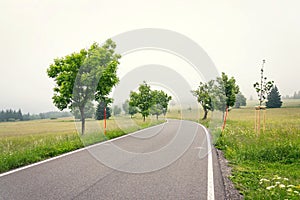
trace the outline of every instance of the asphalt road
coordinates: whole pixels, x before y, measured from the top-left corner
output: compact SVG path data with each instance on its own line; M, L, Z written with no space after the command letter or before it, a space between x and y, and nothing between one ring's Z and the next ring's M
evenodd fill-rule
M28 200L41 199L224 199L224 189L221 174L214 149L209 152L210 146L204 128L193 122L169 119L167 123L122 137L115 140L99 144L30 166L0 175L0 199Z

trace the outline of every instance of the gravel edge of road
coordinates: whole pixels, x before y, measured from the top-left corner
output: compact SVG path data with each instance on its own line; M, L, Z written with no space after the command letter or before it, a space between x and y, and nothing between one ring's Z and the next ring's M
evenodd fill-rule
M225 200L243 200L244 198L234 186L234 185L230 179L229 178L231 175L231 167L228 166L228 161L225 159L224 154L222 151L216 148L215 147L218 160L221 171L222 176L225 190Z

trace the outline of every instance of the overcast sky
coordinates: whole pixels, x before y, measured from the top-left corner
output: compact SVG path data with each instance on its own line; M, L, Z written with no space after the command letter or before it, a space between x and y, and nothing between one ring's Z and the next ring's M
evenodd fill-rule
M199 44L207 53L215 64L218 70L236 78L242 92L248 99L250 95L255 96L255 92L252 86L259 79L262 60L266 59L265 72L267 77L275 81L282 95L291 94L300 89L300 53L300 0L250 0L246 1L236 0L213 0L209 1L199 0L160 0L144 1L138 0L132 1L98 0L0 0L0 29L1 39L0 53L1 57L0 80L0 109L12 108L16 109L20 108L25 112L35 113L56 110L52 103L54 81L47 77L46 70L56 57L61 57L88 46L95 41L100 43L111 37L130 30L142 28L160 28L172 30L185 35ZM146 61L151 64L151 59Z

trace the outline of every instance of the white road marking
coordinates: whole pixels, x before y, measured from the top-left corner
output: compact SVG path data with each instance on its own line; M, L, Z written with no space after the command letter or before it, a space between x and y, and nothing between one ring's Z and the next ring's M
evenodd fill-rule
M36 166L52 161L57 159L62 158L66 156L72 155L72 154L76 153L101 145L105 145L110 142L121 139L128 136L136 134L144 130L155 128L155 127L164 125L164 124L169 122L167 121L165 121L167 122L157 125L153 126L128 134L115 138L98 143L93 145L89 146L76 150L60 155L55 157L38 162L22 167L16 169L0 174L0 178L17 172L30 168Z
M45 160L32 164L13 170L0 174L0 178L23 170L49 162L72 154L86 150L87 150L96 146L101 145L132 135L142 131L142 130L136 132L121 136L121 137L116 138L99 143L83 148L70 152L61 155ZM212 152L211 148L210 135L207 130L203 125L196 123L203 128L206 134L208 151L208 170L207 189L207 200L215 200L214 191L213 169ZM144 129L143 130L154 128L154 127L164 125L164 123L159 125L158 125ZM169 121L165 122L168 123L168 122Z
M213 169L212 151L210 137L210 135L208 131L203 125L199 124L205 131L207 140L207 146L208 150L207 154L208 158L208 165L207 184L207 200L215 200L214 191L214 186Z

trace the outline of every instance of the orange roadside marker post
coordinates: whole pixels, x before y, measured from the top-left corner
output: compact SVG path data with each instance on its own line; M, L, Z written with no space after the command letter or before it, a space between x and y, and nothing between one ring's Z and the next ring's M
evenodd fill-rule
M104 108L104 135L106 135L106 105Z

